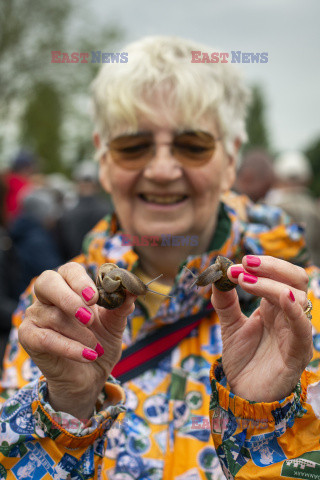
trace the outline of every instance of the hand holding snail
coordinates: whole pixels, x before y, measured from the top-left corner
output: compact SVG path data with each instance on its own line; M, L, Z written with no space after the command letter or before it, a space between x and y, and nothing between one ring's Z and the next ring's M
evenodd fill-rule
M286 261L268 256L248 255L242 258L242 264L231 266L227 275L245 291L261 299L259 307L247 317L241 308L236 290L222 293L217 289L212 289L211 301L220 321L223 346L222 357L223 368L232 393L247 400L257 402L271 402L278 401L290 395L298 383L302 373L311 359L313 353L312 326L305 312L309 309L307 295L309 279L305 270Z
M127 318L134 310L134 297L128 293L124 302L116 311L108 310L97 306L98 292L94 282L84 267L74 261L59 267L58 271L45 271L35 280L34 288L36 299L26 311L25 317L19 328L18 334L20 343L46 378L48 389L48 399L52 407L57 411L62 411L80 418L87 418L91 415L99 394L114 366L120 358L122 349L122 336L127 323Z
M149 289L148 285L160 278L162 275L159 276L145 284L133 273L119 267L112 263L105 263L99 269L96 281L99 297L97 304L111 310L119 307L124 303L126 296L125 290L127 290L134 295L138 296L141 295L146 295L147 292L151 292L160 295L167 296Z

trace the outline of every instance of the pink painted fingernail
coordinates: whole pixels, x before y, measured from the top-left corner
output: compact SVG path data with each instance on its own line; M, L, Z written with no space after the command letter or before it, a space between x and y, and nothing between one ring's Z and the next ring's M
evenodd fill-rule
M231 270L231 274L233 278L238 278L240 274L245 272L245 271L243 267L232 266L230 270Z
M96 359L98 357L98 353L93 350L92 350L88 348L84 348L82 352L82 356L87 359L92 361Z
M291 290L290 289L289 297L292 302L295 302L295 298Z
M247 265L250 267L258 267L261 263L261 262L260 258L251 255L247 255L246 258Z
M252 284L256 283L258 281L258 277L255 276L247 273L244 273L243 278L244 282Z
M104 350L102 346L98 343L97 344L94 350L97 352L98 356L99 357L103 355L104 354Z
M90 301L93 297L95 295L95 291L90 287L86 287L82 292L82 295L85 301Z
M83 307L80 307L76 312L75 316L81 323L86 324L88 323L92 315L90 311Z

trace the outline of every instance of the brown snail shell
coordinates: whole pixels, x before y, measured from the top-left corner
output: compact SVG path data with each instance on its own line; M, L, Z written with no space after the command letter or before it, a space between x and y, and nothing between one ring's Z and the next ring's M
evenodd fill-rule
M97 285L99 296L99 298L97 304L107 309L114 309L119 307L124 303L126 296L124 289L120 287L118 291L109 293L105 292L103 288L99 288Z
M218 256L215 263L219 265L220 267L220 271L222 271L222 277L218 280L215 282L215 286L218 290L223 291L229 291L236 287L238 285L232 282L231 282L227 275L227 271L230 266L234 265L234 264L231 260L226 257L220 256Z
M155 293L160 295L167 296L149 289L148 285L162 276L162 275L145 284L134 274L111 263L104 263L99 269L96 280L96 284L99 295L99 298L97 304L107 309L114 309L120 307L124 302L126 298L126 290L132 294L137 296L142 295L146 295L147 292Z
M236 287L237 285L229 280L227 273L228 268L234 264L231 260L226 257L221 256L217 256L215 263L211 265L203 272L197 276L196 276L191 272L195 279L192 285L205 286L213 283L218 290L223 291L229 291Z

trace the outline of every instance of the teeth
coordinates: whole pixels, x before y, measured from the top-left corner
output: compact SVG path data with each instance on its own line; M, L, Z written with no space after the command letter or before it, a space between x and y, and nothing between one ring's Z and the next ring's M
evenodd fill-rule
M154 203L163 204L171 204L176 203L183 200L185 197L181 195L177 196L165 196L147 195L143 195L143 197L146 201Z

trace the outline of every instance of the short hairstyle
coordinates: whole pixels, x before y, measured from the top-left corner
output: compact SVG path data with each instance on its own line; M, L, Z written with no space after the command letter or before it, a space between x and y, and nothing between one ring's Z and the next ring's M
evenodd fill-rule
M127 63L105 63L100 70L91 87L93 95L93 110L95 126L102 139L107 142L114 131L126 125L132 133L137 130L139 116L144 115L157 124L157 110L151 105L156 93L161 93L161 102L168 113L168 118L173 118L172 111L178 114L184 125L174 125L174 119L172 127L186 127L193 128L202 118L217 120L222 134L225 147L228 153L234 153L233 142L237 138L243 142L247 139L245 125L246 111L249 99L249 91L243 82L241 73L238 68L229 63L191 63L192 51L211 52L218 51L207 46L174 36L149 36L128 45L122 50L128 53Z

